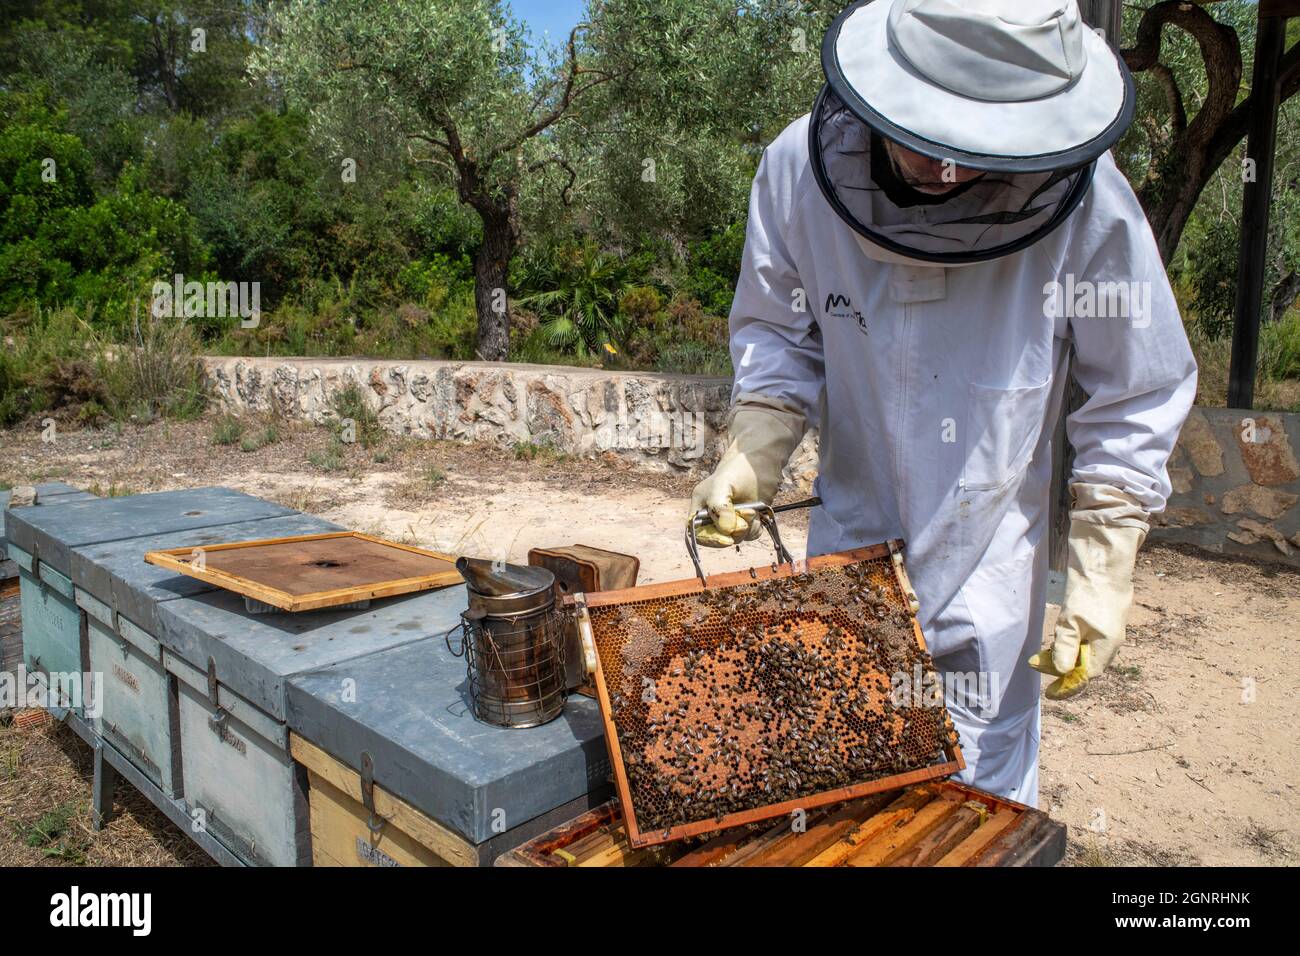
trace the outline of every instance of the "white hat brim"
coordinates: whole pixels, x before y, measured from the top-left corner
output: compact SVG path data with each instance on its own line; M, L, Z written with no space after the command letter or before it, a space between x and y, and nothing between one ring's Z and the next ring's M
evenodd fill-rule
M863 0L840 15L828 32L821 56L829 84L854 114L881 134L919 152L975 168L1038 172L1092 161L1116 141L1132 119L1134 94L1131 76L1100 35L1088 28L1083 31L1088 64L1075 82L1059 94L1016 102L992 102L964 96L937 84L920 74L890 43L887 26L891 0Z

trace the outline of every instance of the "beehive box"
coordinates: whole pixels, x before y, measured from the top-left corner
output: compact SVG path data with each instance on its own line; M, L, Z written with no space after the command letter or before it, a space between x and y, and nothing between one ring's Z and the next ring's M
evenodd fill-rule
M599 802L603 790L567 803L483 844L473 844L457 833L362 775L297 734L291 734L290 745L293 758L308 771L312 864L321 867L474 867L486 865L503 849L526 839Z
M496 865L521 867L762 866L834 867L898 866L925 867L1051 866L1064 856L1066 829L1036 809L949 781L914 785L792 815L777 822L768 821L666 844L637 848L630 845L618 803L614 800L502 855Z
M19 580L16 577L0 581L0 672L13 674L17 673L22 663L21 606L19 595Z
M88 669L97 676L104 692L90 716L92 728L115 745L170 798L182 796L178 688L163 666L161 645L157 639L157 607L163 602L215 589L212 585L146 564L142 555L157 547L199 547L218 542L334 530L336 525L308 515L290 515L78 547L71 552L76 604L88 614Z
M306 775L289 757L287 727L227 687L218 684L166 648L162 651L165 670L177 679L178 699L177 718L185 801L192 817L248 865L299 866L311 865L306 796Z
M49 504L5 510L5 530L11 556L20 567L24 628L24 657L29 669L78 676L74 690L79 693L80 676L88 671L86 657L87 629L73 589L72 553L75 547L169 531L196 528L259 517L292 514L290 509L227 489L211 488L114 498L62 501L63 495ZM57 699L51 701L59 711L69 701Z
M82 615L76 606L70 578L10 541L9 552L19 569L23 662L28 672L40 672L48 677L49 708L59 716L68 708L80 714L84 699L83 676L85 672L83 646L85 627Z
M80 617L67 600L68 577L52 568L33 562L31 553L10 543L4 530L0 530L0 580L17 579L21 602L26 604L32 632L29 641L23 641L21 629L0 648L0 669L13 673L21 662L28 671L57 675L82 674L81 633ZM37 505L15 509L15 515L79 501L92 500L95 496L60 483L37 484ZM55 706L81 700L81 678L61 678L50 695ZM8 526L11 490L0 491L0 505L7 514L3 525Z
M59 482L50 482L36 485L37 505L89 499L96 496ZM18 577L18 566L8 557L8 546L2 520L0 522L0 581ZM12 494L12 489L0 489L0 511L6 510L9 506Z
M429 861L431 855L453 865L490 865L502 851L608 798L610 773L596 702L586 697L569 697L561 717L533 729L506 729L476 721L471 710L464 659L453 656L442 635L293 677L289 681L289 721L292 731L313 748L301 759L312 773L330 787L311 786L313 841L318 864L381 865L385 858L369 852L368 814L363 812L358 786L365 753L373 769L377 805L401 806L391 830L387 825L373 848L404 864ZM463 587L440 592L446 604L433 621L441 631L456 625L467 600ZM411 842L424 846L427 853L412 849Z
M249 614L239 595L216 590L157 604L165 667L180 679L179 697L181 750L186 800L217 821L235 842L230 848L254 862L305 862L303 837L308 827L303 791L304 774L295 773L289 756L286 695L290 677L441 634L458 621L463 605L463 589L453 588L373 601L367 609ZM401 676L404 683L419 688L424 675L409 669ZM218 703L214 707L209 685L217 687Z
M161 649L156 640L123 618L114 630L89 615L87 621L89 670L96 675L93 694L88 695L86 715L94 732L112 743L168 797L179 797L182 791L175 686L162 667Z
M292 509L226 488L210 487L110 498L85 500L36 508L9 509L5 518L6 536L11 543L68 577L72 574L72 549L87 545L269 517L283 516L297 513Z
M217 543L337 531L339 525L310 515L294 513L289 515L263 517L234 523L169 532L80 546L72 550L72 578L81 607L107 625L112 626L114 613L127 619L155 638L162 632L157 609L165 602L219 590L215 585L146 563L143 556L150 551L166 548L203 548Z

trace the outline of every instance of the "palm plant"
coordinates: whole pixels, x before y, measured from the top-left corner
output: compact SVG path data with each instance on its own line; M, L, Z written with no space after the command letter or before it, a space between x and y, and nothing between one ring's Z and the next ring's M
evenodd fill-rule
M624 332L618 306L621 296L633 285L632 266L616 255L601 251L593 242L579 245L559 247L528 258L520 265L518 286L527 291L517 300L518 304L537 313L539 318L539 333L550 347L574 351L580 358L621 342Z

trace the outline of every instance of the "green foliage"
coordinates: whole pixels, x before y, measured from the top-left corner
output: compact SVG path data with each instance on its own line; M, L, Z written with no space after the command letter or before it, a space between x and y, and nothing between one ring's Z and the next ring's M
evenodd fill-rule
M216 7L204 0L139 3L19 0L0 9L0 324L12 343L0 350L0 424L50 415L85 424L195 414L203 405L195 353L473 359L480 326L475 310L473 258L484 238L484 208L516 211L520 242L509 274L512 359L719 375L730 372L726 324L743 249L746 196L762 146L810 106L822 79L818 53L823 30L844 0L603 0L590 2L573 46L581 69L567 102L568 37L530 38L506 0L435 3L295 0ZM1240 188L1240 148L1208 184L1171 266L1208 382L1217 372L1234 308ZM1266 316L1281 315L1300 264L1300 97L1283 106L1266 282L1279 296ZM148 321L150 285L179 273L189 279L259 282L263 313L256 329L217 319ZM1133 178L1169 176L1170 103L1157 76L1138 74L1139 118L1115 152ZM1289 404L1286 376L1297 376L1294 310L1261 333L1261 400ZM1165 29L1161 55L1193 113L1209 86L1195 38L1173 27ZM1206 9L1238 32L1248 73L1257 9L1253 0L1227 0ZM267 434L246 430L238 447L264 447ZM1125 10L1128 39L1143 10ZM193 29L203 28L206 50L191 48ZM344 176L344 160L355 161L356 180Z
M78 813L78 806L74 803L67 803L46 812L31 824L15 823L15 829L28 847L41 849L44 856L76 865L84 864L89 841L75 832L73 823Z
M205 372L198 356L198 339L193 327L184 320L156 317L146 313L137 319L125 341L116 345L110 344L103 335L96 335L93 343L99 380L102 384L106 412L119 421L130 419L142 424L158 418L189 419L198 416L206 406Z
M1229 335L1234 320L1239 265L1241 202L1241 149L1217 172L1183 234L1180 255L1172 270L1187 283L1192 292L1190 304L1196 325L1211 339ZM1293 304L1296 294L1296 274L1300 272L1300 101L1286 104L1279 114L1279 139L1269 225L1261 321L1266 325Z
M273 425L268 425L251 434L244 435L240 442L240 450L246 453L253 452L276 443L280 440L279 430Z
M1207 337L1218 338L1230 334L1236 298L1239 245L1238 226L1231 220L1219 220L1203 226L1201 238L1187 250L1185 274L1194 292L1191 304L1194 320Z
M0 95L0 105L9 120L0 135L0 315L39 303L76 303L95 307L102 322L125 322L128 308L148 286L151 277L179 272L200 273L206 264L207 252L185 207L147 191L136 168L125 167L110 194L96 200L91 180L91 159L77 137L62 131L63 116L21 97Z
M526 441L516 443L513 447L514 457L521 461L536 461L559 462L566 460L568 456L555 447L553 443L544 440L539 442Z
M644 271L646 263L602 251L591 242L543 247L535 254L522 257L514 276L517 288L522 292L517 304L537 313L541 322L535 334L549 346L571 351L579 357L586 357L603 349L609 354L614 354L626 331L619 312L619 302L624 292L630 289L635 276Z
M1292 380L1300 382L1300 309L1293 308L1279 321L1266 324L1261 331L1259 357L1259 373L1264 377L1278 381Z
M227 413L218 418L213 427L213 444L219 446L228 446L233 445L240 440L244 433L246 427L244 422L236 416Z
M739 278L745 239L745 222L737 222L707 238L692 244L689 248L686 278L682 286L683 290L696 298L707 312L722 316L729 315L735 288Z
M111 403L100 372L96 352L96 337L89 323L84 321L72 310L37 310L13 316L3 327L6 347L0 350L0 426L11 426L26 419L53 413L75 414L88 404L101 409Z
M382 441L384 433L376 413L365 399L362 389L357 384L349 384L338 390L331 396L330 407L337 419L333 430L337 440L346 443L356 442L365 448L372 448Z
M344 466L343 444L335 437L325 448L308 452L306 458L308 463L318 470L329 472L341 470Z

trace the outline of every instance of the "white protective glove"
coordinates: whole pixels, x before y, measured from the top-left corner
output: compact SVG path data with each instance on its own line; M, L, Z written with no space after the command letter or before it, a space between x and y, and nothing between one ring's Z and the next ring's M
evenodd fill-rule
M1133 599L1132 579L1137 553L1148 532L1148 515L1134 499L1113 486L1079 483L1071 485L1074 498L1068 542L1069 558L1065 594L1052 645L1029 658L1029 666L1056 679L1044 691L1049 699L1064 699L1075 695L1106 669L1125 636L1126 621Z
M784 466L803 437L806 425L803 415L779 400L760 395L747 393L739 396L732 410L728 428L730 443L712 474L697 485L693 492L689 520L700 508L708 508L713 522L701 527L696 534L698 543L712 547L727 547L757 536L762 526L751 513L737 513L733 504L758 501L770 504L780 484Z

